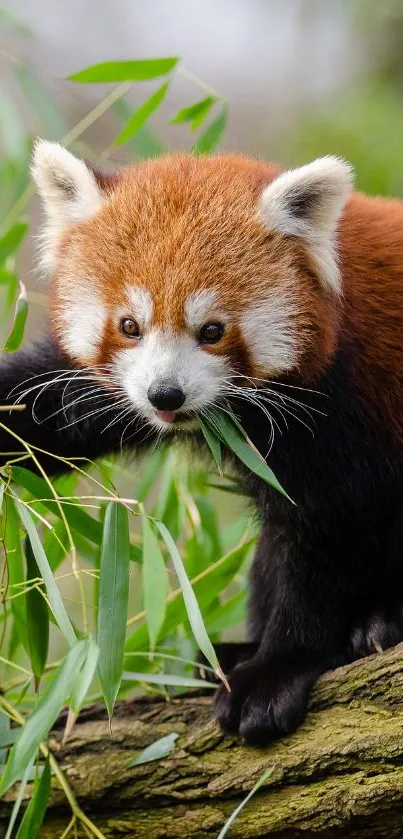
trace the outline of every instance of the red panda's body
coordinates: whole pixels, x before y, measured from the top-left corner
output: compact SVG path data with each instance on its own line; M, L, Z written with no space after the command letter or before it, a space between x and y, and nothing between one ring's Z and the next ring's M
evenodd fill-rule
M403 232L403 201L354 195L348 205L340 225L340 260L343 283L343 314L339 342L348 341L356 348L354 356L354 367L357 389L373 408L374 413L384 432L396 434L403 441L403 265L402 254Z
M304 716L310 687L323 670L403 638L403 203L351 194L351 171L345 163L328 157L284 174L272 166L231 155L207 159L179 155L142 163L110 178L94 171L59 147L44 143L38 147L33 170L47 211L42 260L52 276L51 314L54 339L30 354L20 354L2 367L1 403L16 386L44 421L35 426L28 415L14 414L9 421L24 438L65 456L96 456L123 446L136 448L157 431L196 434L191 419L220 403L237 414L255 445L266 456L279 480L296 502L294 506L244 469L241 475L262 517L262 535L251 575L250 644L228 653L231 694L219 689L214 707L221 724L257 744L294 728ZM91 407L97 387L101 407L94 414L80 397L66 406L66 381L76 381L80 372L92 380ZM62 433L61 396L73 424ZM6 433L0 435L0 450L9 448ZM22 383L32 375L40 376L33 385Z

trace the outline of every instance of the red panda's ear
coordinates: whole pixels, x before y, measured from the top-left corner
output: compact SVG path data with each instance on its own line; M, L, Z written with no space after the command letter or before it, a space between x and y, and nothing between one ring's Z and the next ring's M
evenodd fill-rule
M340 278L334 251L334 239L338 220L351 193L353 182L353 170L349 164L335 157L328 156L298 168L284 172L265 188L261 197L260 216L267 226L287 235L296 236L305 240L317 264L323 284L336 293L340 293Z
M42 236L42 263L45 268L51 269L58 243L63 232L71 224L85 220L97 212L107 198L109 190L104 190L99 178L85 162L79 159L59 144L40 140L35 144L31 171L43 202L46 219Z

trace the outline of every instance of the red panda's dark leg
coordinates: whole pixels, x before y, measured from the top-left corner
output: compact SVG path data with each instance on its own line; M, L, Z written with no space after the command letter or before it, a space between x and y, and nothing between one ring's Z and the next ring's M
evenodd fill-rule
M147 430L135 415L127 412L122 415L122 406L113 394L90 378L90 373L73 368L49 338L29 350L21 351L15 355L2 358L0 365L0 406L13 405L18 401L26 405L23 411L0 411L0 423L5 426L27 442L54 455L66 458L86 458L91 460L128 446L135 448L147 436ZM0 466L10 459L6 453L24 451L17 439L3 427L0 427ZM67 467L55 458L38 453L38 458L49 473L65 471ZM22 465L33 469L33 462L28 457Z
M306 713L310 690L320 674L351 659L348 647L352 599L347 589L337 591L340 580L331 560L321 548L316 550L309 540L303 543L300 532L291 538L282 527L273 522L263 532L256 556L251 578L252 587L250 601L252 640L258 643L258 650L252 657L236 666L229 676L231 694L220 686L215 699L215 714L223 728L241 734L251 745L263 745L275 737L293 730L301 723Z

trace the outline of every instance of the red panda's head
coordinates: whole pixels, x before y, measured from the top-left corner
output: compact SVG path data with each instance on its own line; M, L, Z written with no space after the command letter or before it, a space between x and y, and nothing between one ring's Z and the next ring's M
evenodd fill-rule
M273 166L236 156L199 157L174 155L133 165L112 176L104 176L55 143L39 142L34 153L33 173L45 206L46 221L42 238L42 261L52 278L51 316L55 333L64 351L80 366L95 365L100 375L123 390L136 411L159 428L168 428L174 421L218 403L233 376L243 376L247 382L276 378L296 372L308 378L320 370L332 354L341 286L335 247L338 220L350 193L352 179L350 165L330 156L282 174Z

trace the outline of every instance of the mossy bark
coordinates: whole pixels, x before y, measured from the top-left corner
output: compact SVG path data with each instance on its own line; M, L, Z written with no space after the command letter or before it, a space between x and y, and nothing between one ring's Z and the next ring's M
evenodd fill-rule
M228 816L267 768L272 768L271 776L234 822L230 832L231 839L293 839L297 837L324 839L392 839L403 836L403 644L396 648L325 675L314 690L306 723L294 734L278 741L262 751L245 747L236 739L224 737L211 719L210 698L194 696L171 701L149 698L117 705L111 736L104 710L95 705L81 716L65 746L56 730L52 742L54 750L82 808L91 817L107 839L114 837L135 837L139 839L215 839ZM174 751L166 759L127 769L131 756L158 738L172 732L179 734ZM62 794L56 787L41 834L42 839L58 839L69 821L69 811ZM9 804L4 803L0 815L0 836L4 836Z

